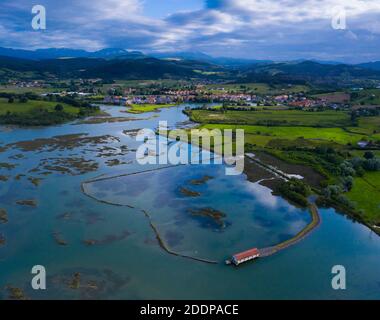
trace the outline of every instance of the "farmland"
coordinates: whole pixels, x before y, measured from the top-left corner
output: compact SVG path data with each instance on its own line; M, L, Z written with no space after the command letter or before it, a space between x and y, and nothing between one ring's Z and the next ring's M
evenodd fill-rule
M303 85L294 85L290 86L282 85L271 85L264 83L244 83L240 84L234 84L208 85L204 87L214 93L233 92L249 92L255 94L282 94L303 92L307 92L311 89L307 86Z
M50 87L46 88L40 87L21 87L10 85L2 85L4 86L0 86L0 93L9 93L20 94L31 93L38 94L49 93L60 92L64 90L64 88L56 88Z
M245 131L246 142L259 145L264 147L271 141L275 139L282 139L293 140L300 139L311 140L310 143L327 142L333 142L345 145L345 144L350 143L354 144L366 136L355 134L346 131L341 128L323 128L323 129L312 127L289 127L285 126L277 127L260 126L240 125L207 124L202 126L203 127L209 129L244 129Z
M44 101L34 100L29 100L25 103L16 101L10 104L7 99L0 98L0 115L5 115L8 111L12 113L26 113L32 111L36 109L42 109L47 111L52 112L57 104L57 102ZM80 109L63 103L59 103L63 106L64 111L71 114L78 114Z
M0 124L7 124L25 126L44 126L63 123L88 116L99 114L99 108L95 106L92 106L85 102L72 99L68 99L64 100L67 104L60 100L56 101L36 100L28 99L24 97L14 98L0 98Z
M224 112L207 110L193 110L189 112L191 120L200 123L238 124L251 125L265 125L288 126L299 126L322 127L337 127L350 126L351 124L349 113L344 111L324 111L318 112L295 110L266 110L260 109L256 111L233 111L229 110Z
M129 107L128 108L126 112L131 113L137 114L149 112L155 112L159 110L159 109L172 107L175 105L171 104L167 104L163 105L157 104L144 104L140 105L136 104L134 104Z
M296 110L289 110L261 109L257 111L229 110L209 110L200 109L190 111L191 119L200 123L199 128L214 129L244 129L246 151L264 152L289 163L309 166L324 176L326 180L318 187L326 204L348 213L371 226L378 225L380 221L379 209L380 201L379 171L365 170L366 164L365 151L360 150L357 143L361 141L371 142L374 150L372 151L373 157L378 157L380 152L376 149L380 140L380 116L367 116L359 117L356 122L352 122L349 111L325 111L315 112ZM361 162L361 168L355 170L349 161ZM335 195L328 191L330 186L334 190L341 190ZM351 177L345 178L345 174Z
M353 103L359 105L380 105L380 89L365 89L360 91L356 91L351 94Z
M313 96L316 98L323 99L331 103L346 103L350 101L350 95L349 93L341 92L333 92L331 93L320 94Z
M380 172L371 172L366 174L362 177L355 178L354 186L352 190L347 193L347 197L356 204L357 208L363 211L368 218L369 221L376 221L379 225L380 221L379 213L380 211Z

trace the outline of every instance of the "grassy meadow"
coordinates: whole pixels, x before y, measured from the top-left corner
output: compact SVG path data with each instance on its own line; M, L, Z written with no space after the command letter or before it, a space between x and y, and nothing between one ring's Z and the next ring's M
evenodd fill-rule
M243 83L239 84L214 84L205 86L205 88L209 90L213 93L240 92L249 92L255 94L284 94L304 92L307 92L311 89L307 86L303 85L294 85L290 86L284 85L271 85L264 83Z
M380 105L380 89L363 89L365 90L356 91L352 93L352 101L354 104L361 105Z
M380 224L380 171L376 172L368 172L362 177L356 177L354 183L352 190L347 193L347 197L356 204L357 209L362 210L369 221L376 221Z
M46 110L50 112L54 111L55 106L58 104L57 102L30 100L24 103L20 102L16 99L13 103L9 103L7 98L0 98L0 115L5 115L8 111L12 113L27 113L36 109L41 109ZM78 114L80 109L63 103L58 103L63 106L65 112L72 114Z
M241 125L206 124L201 126L204 128L211 129L244 129L246 142L247 143L255 144L264 147L271 141L275 139L281 139L294 140L301 139L310 140L310 143L327 142L333 142L345 145L349 143L353 144L356 143L366 136L364 135L355 134L348 132L341 128L326 128L304 127L291 127L281 126L277 127Z
M229 110L225 112L206 110L191 110L191 119L196 122L201 123L235 124L254 125L292 126L321 127L339 127L350 126L351 122L349 113L344 111L324 111L318 112L295 110L268 110L258 109L254 111L233 111Z
M338 161L355 157L363 158L365 151L359 149L357 143L362 140L375 142L380 140L380 116L360 117L356 126L353 125L349 112L341 111L331 111L313 112L293 110L262 110L255 111L229 111L225 112L209 110L191 110L191 119L199 123L199 128L214 129L244 129L246 148L254 151L264 151L289 163L305 165L313 168L326 178L325 182L331 185L340 183L342 177L334 172L337 168L334 162L329 162L329 155L321 155L315 152L316 147L331 148L335 152L333 157ZM380 223L380 172L366 171L363 177L354 176L353 186L351 190L342 194L355 206L356 216L371 225ZM380 157L380 150L373 150L374 155ZM263 125L264 121L271 125Z
M172 107L176 105L170 104L159 104L161 105L155 104L134 104L129 107L128 106L127 112L130 113L138 114L150 112L154 112L159 110L159 109Z

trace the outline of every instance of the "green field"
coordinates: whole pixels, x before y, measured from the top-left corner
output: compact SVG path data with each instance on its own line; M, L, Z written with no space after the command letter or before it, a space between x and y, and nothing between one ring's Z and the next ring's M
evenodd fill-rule
M43 88L35 87L37 88L27 87L26 87L6 86L0 86L0 93L7 93L22 94L29 93L40 94L47 93L60 92L66 90L63 88Z
M171 88L179 88L177 89L184 88L182 87L189 84L189 82L185 80L160 79L162 80L118 80L113 83L105 84L101 85L101 90L103 94L107 94L108 90L112 88L115 88L123 90L129 88L143 89L152 88L158 88L162 87Z
M282 85L274 85L272 86L268 84L264 83L243 83L239 84L219 84L207 85L206 88L213 93L238 92L249 92L255 94L272 94L274 95L279 94L296 93L303 92L307 92L311 89L307 86L301 85L294 85L290 86Z
M367 132L371 134L375 132L380 133L380 116L378 117L361 117L359 120L359 127L362 128L369 130Z
M132 106L128 107L128 108L127 112L130 113L139 114L143 113L150 112L158 111L159 109L172 107L176 105L172 104L168 104L166 105L158 104L144 104L140 105L134 104Z
M363 157L366 151L364 150L352 150L351 153L354 156ZM371 151L375 156L380 158L380 150L371 150Z
M380 140L380 116L366 117L360 117L357 126L352 126L349 112L335 111L312 112L292 110L227 111L215 110L192 110L190 119L200 123L200 128L215 129L245 129L245 143L249 144L248 148L253 151L265 151L289 163L305 165L311 167L327 178L325 182L331 185L340 184L340 176L337 172L337 163L355 156L363 157L365 151L357 149L357 142L363 140L376 142ZM380 172L372 172L366 171L363 177L355 176L352 190L347 193L343 193L355 206L356 217L371 225L380 223ZM324 145L337 152L332 158L324 156L315 152L317 146ZM380 155L379 150L373 150L376 156ZM265 119L268 125L255 125L264 122Z
M256 126L242 125L206 124L208 125L202 125L203 128L212 129L244 129L246 141L248 143L255 144L261 146L266 146L268 142L274 139L284 139L295 140L301 138L312 140L316 142L320 141L329 142L334 142L345 145L349 142L353 144L365 137L364 135L352 134L340 128L326 128L302 127L286 127L284 126L278 127Z
M12 103L8 103L8 99L0 98L0 115L5 115L8 111L12 113L26 113L31 111L35 109L42 109L50 111L54 111L55 106L58 104L57 102L41 101L33 100L29 100L25 103L21 103L16 100ZM63 103L59 103L60 104L64 107L64 111L68 113L75 114L79 113L79 108L74 107Z
M340 111L331 111L315 112L295 110L269 110L247 111L230 111L222 112L207 110L191 110L191 120L201 123L215 123L234 124L257 125L295 126L320 127L342 127L351 125L350 116L348 112Z
M354 182L354 186L352 190L346 194L348 198L352 201L356 203L357 208L365 212L366 219L368 223L375 224L379 224L380 222L380 172L368 172L362 177L356 177Z
M352 103L358 105L380 105L380 89L363 89L365 90L356 91L352 92L351 97L352 95Z
M376 116L378 117L361 117L358 122L358 126L356 127L349 127L345 129L349 131L349 132L361 135L366 135L368 140L380 140L380 116Z
M274 106L268 105L262 106L242 105L237 105L235 106L227 106L230 110L233 109L237 109L234 111L239 111L239 109L243 109L242 108L247 111L254 111L277 110L289 110L289 107L281 105L272 105ZM215 105L211 107L207 107L210 109L220 110L224 106L220 105Z

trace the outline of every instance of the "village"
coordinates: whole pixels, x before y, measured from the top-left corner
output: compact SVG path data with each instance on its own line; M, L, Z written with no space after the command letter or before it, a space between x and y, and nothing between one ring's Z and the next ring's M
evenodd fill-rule
M336 102L322 97L318 98L311 97L303 93L272 95L265 95L241 93L231 93L222 91L217 93L204 90L170 90L154 95L132 95L130 90L126 90L127 95L108 95L103 98L103 103L108 104L128 106L133 105L155 104L159 105L189 103L220 103L227 106L251 107L270 106L284 106L296 109L317 109L321 108L340 109L348 109L348 100Z
M85 98L98 103L123 106L142 105L161 105L189 103L211 104L213 103L222 105L226 107L244 108L257 107L284 107L293 109L304 110L320 109L345 110L355 106L352 102L351 96L362 89L355 87L342 92L316 94L305 85L305 90L297 90L291 85L284 85L280 88L271 88L260 91L252 90L252 85L259 87L263 84L234 84L214 82L203 82L173 83L169 85L160 81L152 83L142 81L125 84L117 83L107 83L101 79L95 78L93 79L81 79L69 82L51 82L39 80L23 81L10 81L3 85L4 90L27 90L38 94L43 97L56 96L73 96Z

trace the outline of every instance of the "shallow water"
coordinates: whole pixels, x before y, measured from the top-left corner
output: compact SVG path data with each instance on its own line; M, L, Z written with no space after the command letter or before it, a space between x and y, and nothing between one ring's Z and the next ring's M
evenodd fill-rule
M270 190L258 184L248 183L243 175L237 176L225 176L223 167L219 165L200 165L191 167L190 171L188 166L177 166L160 170L115 178L92 183L86 185L86 192L100 200L123 205L128 205L148 211L163 237L172 249L183 254L220 261L228 258L230 254L239 252L254 247L266 247L280 242L289 238L303 228L310 221L310 216L307 211L296 209L281 198L273 197ZM199 210L207 208L215 210L225 216L220 219L216 219L200 214ZM191 181L205 176L210 174L212 178L202 185L192 185ZM181 194L181 188L195 192L198 196L190 196Z
M15 142L62 135L84 133L89 137L109 135L117 138L97 145L90 142L69 149L61 146L53 151L51 146L32 151L24 151L14 146L0 153L0 163L17 164L14 169L0 168L0 175L10 176L8 181L0 182L0 207L7 210L9 222L0 226L0 233L6 237L6 245L0 248L0 289L8 285L23 288L27 296L34 299L58 298L143 299L170 299L191 298L196 299L231 298L254 299L269 298L280 299L299 298L352 299L380 299L380 238L367 228L350 220L330 209L321 209L322 225L307 238L296 245L275 255L236 268L225 266L222 262L232 254L253 247L269 246L292 236L302 229L310 220L309 212L293 207L281 198L272 195L269 189L257 183L248 182L245 175L226 176L222 165L194 165L178 166L135 175L115 176L150 169L136 163L134 150L139 144L131 137L123 134L123 130L143 128L157 128L159 120L166 120L171 128L188 119L179 107L164 109L159 113L135 115L121 113L119 107L103 107L114 117L126 116L140 119L135 121L97 124L64 125L46 128L16 129L0 132L0 147ZM52 167L53 158L81 158L94 161L98 165L81 174L77 169L66 172L50 170L51 175L41 175L46 169L43 161L48 161L48 167ZM141 210L149 212L163 239L172 250L198 257L218 260L219 264L211 265L170 255L160 247L146 217ZM48 291L35 291L30 288L31 267L37 263L46 267L48 278ZM331 288L331 268L338 264L347 267L347 290L336 291ZM193 213L205 208L211 208L224 214L220 220ZM86 184L85 189L94 199L82 193L81 184L101 175L115 178ZM80 289L72 289L69 285L77 271L82 276ZM17 205L16 200L32 199L37 201L36 207ZM196 185L189 183L206 175L213 178L202 184ZM181 187L196 192L197 196L189 196L181 192ZM43 178L38 186L33 185L28 177ZM117 158L123 164L111 166L106 162ZM95 199L134 207L116 206L100 202ZM0 290L0 297L8 298L7 290ZM107 150L98 150L104 147L113 148L110 155ZM64 241L67 245L58 245L57 238ZM18 173L27 175L16 180ZM122 146L127 146L129 150L122 152ZM96 282L96 289L90 284Z

